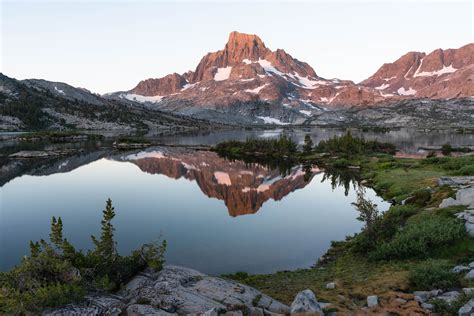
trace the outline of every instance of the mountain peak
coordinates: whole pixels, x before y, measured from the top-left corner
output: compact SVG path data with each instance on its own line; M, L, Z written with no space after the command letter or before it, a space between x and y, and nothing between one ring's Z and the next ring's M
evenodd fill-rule
M257 35L251 34L240 33L236 31L230 32L229 38L224 50L226 52L231 56L237 58L241 59L232 61L241 61L244 57L252 60L259 59L257 58L262 57L269 52L269 50L262 41Z

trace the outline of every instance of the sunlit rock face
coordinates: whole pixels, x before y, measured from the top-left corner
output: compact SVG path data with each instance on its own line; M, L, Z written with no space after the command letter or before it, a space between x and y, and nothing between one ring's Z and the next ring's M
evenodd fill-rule
M396 96L407 99L414 98L421 98L444 99L474 96L474 44L472 43L456 49L437 49L428 54L420 52L410 52L404 55L394 62L385 64L373 75L360 83L362 85L373 88L388 96Z
M362 108L420 98L445 99L470 97L474 95L474 43L455 49L437 49L430 53L418 52L409 52L393 62L383 64L375 74L360 83L334 78L330 79L321 77L308 63L298 60L282 49L271 50L258 35L230 32L227 42L221 50L207 53L200 61L194 70L181 74L173 73L161 78L152 78L141 81L136 87L128 91L111 93L108 97L140 102L160 109L217 121L235 122L237 116L241 123L288 124L293 123L298 124L333 109L353 107Z
M183 149L161 148L157 148L113 158L117 160L130 162L138 166L142 171L152 174L162 174L175 179L183 178L196 182L206 196L223 200L231 216L236 216L256 213L268 199L280 200L290 193L307 185L314 174L321 171L316 168L311 169L311 174L305 173L299 166L291 168L284 176L279 171L257 164L247 164L241 161L230 161L219 157L216 153L205 151L188 151Z

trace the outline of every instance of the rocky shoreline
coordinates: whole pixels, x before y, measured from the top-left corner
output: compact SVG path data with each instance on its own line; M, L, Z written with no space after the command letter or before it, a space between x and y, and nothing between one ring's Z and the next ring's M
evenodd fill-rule
M291 311L289 306L277 301L253 288L224 278L209 276L192 269L177 266L167 265L159 272L147 270L137 275L131 280L116 294L100 294L88 296L85 302L78 304L72 304L59 309L44 312L43 315L56 316L62 315L66 316L81 315L126 315L130 316L141 315L176 315L180 314L195 315L202 314L212 316L224 313L228 315L242 315L248 313L255 315L264 315L287 314Z
M429 315L434 308L433 301L443 301L447 304L451 304L462 296L469 296L474 294L474 288L465 288L460 291L455 290L445 291L439 289L428 291L416 291L412 293L393 292L390 299L385 298L381 304L379 297L375 295L367 296L366 306L352 313L330 311L332 304L318 301L314 292L308 289L298 292L290 307L251 287L226 278L210 276L189 268L171 265L166 265L161 272L156 272L150 269L138 274L125 285L120 291L114 294L104 294L98 293L87 296L82 303L70 304L61 308L43 312L42 316L117 315L137 316L144 315L172 316L176 315L235 316L249 315L254 316L303 315L319 315L323 316L346 315L389 315L394 313L398 315ZM459 316L473 315L474 311L474 298L459 309ZM458 266L452 269L452 273L459 273L469 271L466 277L474 273L474 261L468 266ZM334 289L337 285L332 283L327 285Z

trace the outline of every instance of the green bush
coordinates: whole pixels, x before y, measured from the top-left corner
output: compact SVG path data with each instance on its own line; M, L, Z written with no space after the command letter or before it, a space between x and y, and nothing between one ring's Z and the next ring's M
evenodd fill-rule
M415 290L420 290L443 289L451 288L457 285L458 282L456 274L455 274L450 271L452 265L446 263L432 260L428 260L420 265L414 269L410 271L409 276L408 275L410 286Z
M415 191L413 195L409 198L407 199L405 203L408 204L417 205L415 206L421 207L426 206L431 199L431 191L427 189L420 189L422 190Z
M413 257L424 258L428 256L433 251L439 247L451 244L467 235L462 222L456 219L439 216L428 215L426 216L421 216L415 221L409 222L403 229L396 233L390 241L384 242L378 245L375 250L370 253L370 257L377 260L404 259Z
M59 306L74 302L80 301L84 296L86 292L83 286L76 284L65 284L57 283L39 287L28 291L19 291L21 290L2 287L0 290L0 314L4 315L11 314L20 315L25 314L38 313L45 308L50 308Z
M375 249L379 245L392 239L395 234L401 230L409 218L417 213L418 209L410 205L395 205L382 215L380 219L376 221L371 235L365 230L358 234L352 241L352 249L361 253L367 253Z
M146 244L128 256L122 256L117 253L112 219L116 216L110 198L103 213L101 232L100 238L91 237L96 247L85 254L76 250L63 236L63 226L61 218L52 218L51 224L50 243L43 240L36 242L30 242L30 256L24 257L21 263L8 272L0 273L0 314L39 313L45 308L58 306L79 300L90 290L114 290L138 272L149 266L158 271L163 267L166 241Z
M448 143L447 143L443 145L442 146L441 151L443 155L447 156L451 155L451 153L453 150L452 146Z
M429 165L437 167L447 171L451 171L453 174L460 175L473 175L474 167L474 156L464 156L460 157L437 157L429 158L419 161L423 165Z
M474 164L472 165L466 165L462 167L458 170L455 173L455 175L465 176L469 176L474 175Z

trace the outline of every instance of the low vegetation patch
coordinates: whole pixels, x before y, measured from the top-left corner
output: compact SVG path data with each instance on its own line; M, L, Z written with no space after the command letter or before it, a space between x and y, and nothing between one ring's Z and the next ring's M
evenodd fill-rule
M414 221L407 224L403 229L396 233L392 239L377 246L374 251L370 253L371 257L378 260L402 259L411 258L427 258L435 250L440 247L452 244L467 236L463 223L459 220L452 218L447 218L440 216L428 215L426 216L421 216Z
M228 141L217 144L213 149L217 153L227 157L236 159L254 156L273 158L288 158L297 152L297 144L290 138L286 136L282 136L277 139L248 139L245 141Z
M440 289L448 289L459 285L458 276L450 271L452 267L447 261L441 260L432 260L430 259L420 264L410 271L409 276L408 276L410 285L413 290Z
M356 155L364 155L378 153L383 153L392 155L396 153L396 149L394 145L390 143L383 143L376 140L368 141L363 138L355 137L348 131L344 136L334 136L333 138L326 140L322 140L315 148L316 152L329 153L333 155L339 154L350 157Z
M101 223L101 236L92 238L95 248L87 252L77 251L74 247L63 235L63 224L61 218L52 217L51 226L50 241L41 240L37 242L30 242L30 255L23 258L21 263L8 272L0 274L0 314L12 314L39 313L46 308L58 306L80 300L90 291L113 291L139 271L149 267L160 270L164 262L164 253L166 249L166 241L152 243L144 245L129 256L118 255L114 234L115 229L112 223L115 213L110 198L106 204Z

